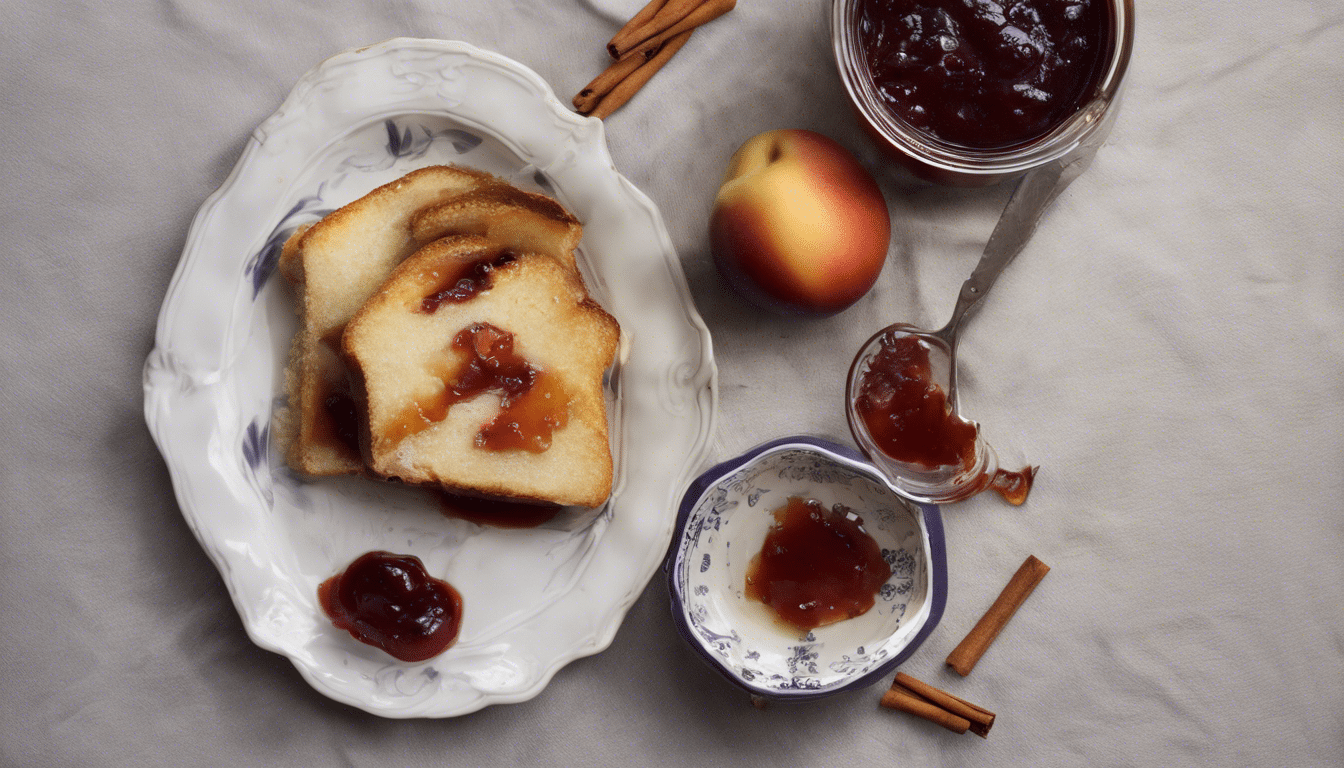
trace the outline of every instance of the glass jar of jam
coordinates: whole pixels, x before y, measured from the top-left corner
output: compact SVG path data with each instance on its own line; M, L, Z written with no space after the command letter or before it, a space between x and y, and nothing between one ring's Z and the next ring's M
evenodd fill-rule
M864 126L879 144L919 178L942 184L974 187L998 183L1053 161L1070 158L1106 136L1118 110L1118 96L1132 48L1134 17L1133 0L832 0L832 41L841 78Z

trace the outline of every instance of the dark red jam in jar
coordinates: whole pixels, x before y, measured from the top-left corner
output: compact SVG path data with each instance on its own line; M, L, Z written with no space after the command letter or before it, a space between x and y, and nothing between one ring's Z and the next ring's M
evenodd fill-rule
M1005 149L1023 145L1043 136L1070 118L1093 96L1111 54L1111 15L1107 0L859 0L858 38L879 98L890 113L917 131L947 143L975 149Z
M791 496L786 506L774 511L775 522L769 530L761 551L750 563L746 578L746 596L769 606L780 620L803 631L859 616L871 609L882 586L892 574L876 541L862 528L862 519L840 504L828 509L818 501Z
M342 572L322 583L318 591L319 602L336 627L350 632L358 640L378 648L403 661L416 662L431 658L443 652L456 640L461 623L463 602L457 591L446 582L429 576L420 560L414 556L375 551L362 555Z

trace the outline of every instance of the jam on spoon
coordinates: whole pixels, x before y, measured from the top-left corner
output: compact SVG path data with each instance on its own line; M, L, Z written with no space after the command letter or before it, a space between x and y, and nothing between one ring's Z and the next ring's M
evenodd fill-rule
M903 495L924 503L944 503L962 500L991 487L1015 506L1026 501L1036 470L1030 466L1014 473L998 469L996 453L982 438L978 427L971 421L972 461L951 464L910 462L887 453L869 430L868 419L860 410L860 403L878 391L874 378L883 376L881 364L874 370L873 363L880 360L884 348L903 348L911 342L927 351L928 364L917 364L918 378L926 378L945 398L944 410L956 415L956 348L962 322L986 295L1004 269L1027 243L1041 216L1055 196L1087 167L1102 136L1089 138L1078 156L1054 161L1027 173L1019 180L971 276L963 283L950 320L935 332L899 322L876 333L860 350L851 366L847 388L847 409L851 430L861 448ZM919 387L908 383L908 395L923 397ZM936 366L929 355L938 357Z
M443 652L456 640L461 624L463 604L460 594L447 582L429 576L420 560L415 556L373 551L360 556L341 573L323 582L318 589L319 602L336 627L347 631L358 640L378 648L403 661L416 662L431 658Z
M999 468L992 448L981 439L978 425L958 415L951 396L936 380L929 354L936 350L951 370L951 384L955 385L954 341L945 347L944 331L930 333L907 326L893 326L878 335L860 354L865 363L856 362L857 375L852 383L851 421L862 424L860 442L878 451L878 463L888 470L899 468L923 483L920 491L941 494L934 501L955 501L991 488L1013 505L1025 503L1038 468L1029 466L1015 472Z
M959 417L952 408L944 391L933 382L929 351L916 336L887 334L862 376L855 406L874 441L882 452L893 459L931 469L943 466L969 468L974 458L977 426Z

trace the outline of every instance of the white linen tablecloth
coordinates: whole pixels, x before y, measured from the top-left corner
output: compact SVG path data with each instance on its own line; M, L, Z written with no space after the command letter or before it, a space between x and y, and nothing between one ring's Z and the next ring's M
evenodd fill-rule
M0 464L0 764L17 766L806 765L1062 765L1341 766L1344 757L1344 206L1344 7L1338 1L1142 3L1123 112L1091 169L1065 192L965 331L961 400L1009 465L1028 460L1042 467L1034 493L1021 509L984 496L946 509L950 593L943 622L902 669L1000 713L989 739L959 736L877 706L881 686L812 703L754 708L675 636L662 583L650 584L606 652L571 664L535 699L450 720L387 721L326 699L308 687L288 662L249 643L223 584L180 516L167 471L143 424L140 373L194 211L230 172L250 134L308 69L337 52L399 36L459 39L526 63L567 99L604 67L604 42L640 4L631 0L385 0L0 3L0 169L1 435L8 455ZM993 226L1007 190L951 190L919 185L890 168L853 121L831 59L825 0L743 0L733 12L702 30L636 98L606 122L615 166L660 206L715 345L721 399L714 458L725 458L771 437L808 432L849 440L841 407L844 373L858 344L889 321L941 325ZM878 287L852 309L826 320L779 320L747 307L721 284L710 257L705 220L730 153L752 134L784 126L819 130L849 147L879 179L894 215L893 249ZM956 678L942 662L1028 553L1054 568L969 678Z

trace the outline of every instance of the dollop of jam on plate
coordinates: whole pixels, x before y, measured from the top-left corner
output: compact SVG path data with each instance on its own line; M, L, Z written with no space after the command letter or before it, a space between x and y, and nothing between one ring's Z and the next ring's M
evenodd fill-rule
M323 582L318 589L319 602L337 628L347 631L358 640L378 648L398 659L409 662L423 661L441 653L456 641L462 618L463 602L459 593L448 582L431 577L417 557L381 551L373 551L360 556L341 573Z

